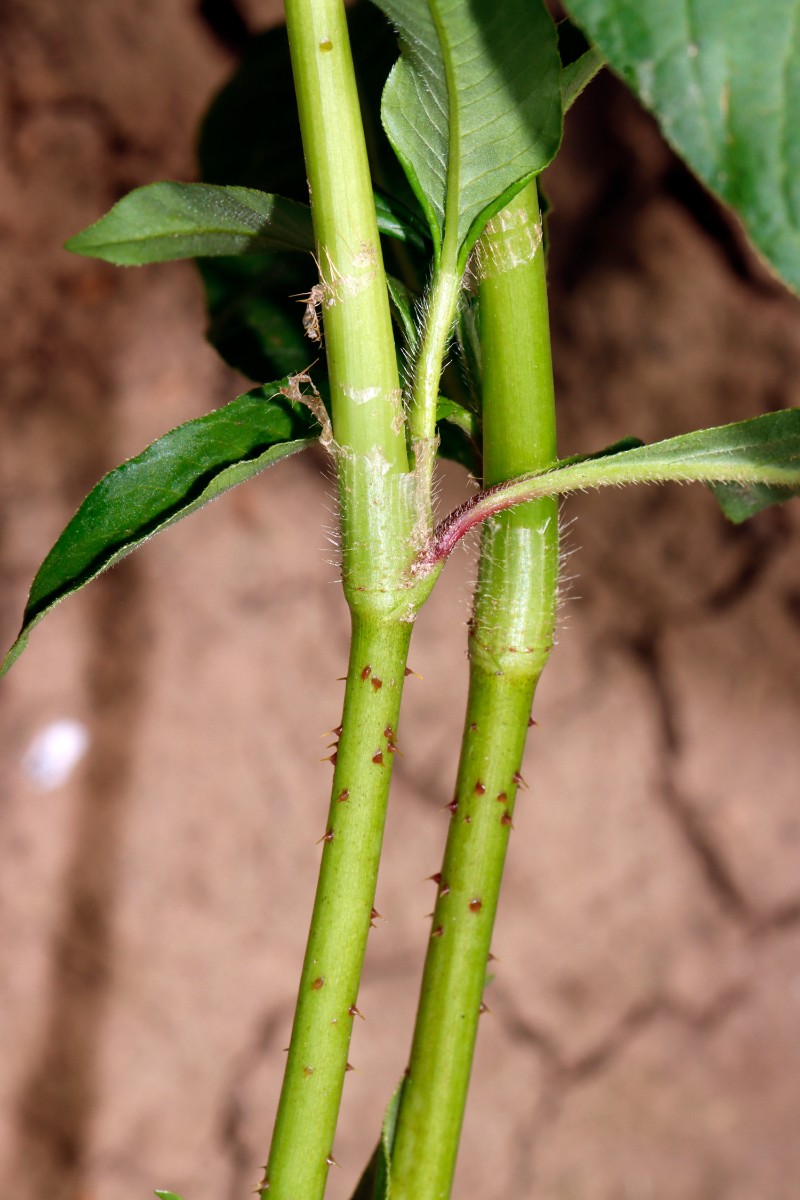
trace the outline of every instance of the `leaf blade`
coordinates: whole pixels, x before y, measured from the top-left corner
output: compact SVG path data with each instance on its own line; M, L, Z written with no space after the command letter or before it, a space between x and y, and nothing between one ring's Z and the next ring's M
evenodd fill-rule
M391 1160L401 1100L405 1081L401 1080L390 1100L384 1115L378 1144L350 1200L389 1200L391 1193Z
M152 443L142 453L109 472L89 493L42 563L31 586L20 633L0 666L0 676L7 671L26 647L31 631L56 605L155 535L274 463L313 444L311 414L278 396L283 381L248 392L220 409L183 424Z
M449 256L462 267L485 222L553 158L561 139L560 65L554 24L540 0L509 0L500 7L492 0L375 0L400 32L401 56L385 86L382 112L384 127L429 221L437 263Z
M702 4L685 0L568 0L568 7L613 68L656 116L667 139L708 187L739 214L754 244L795 292L800 290L800 129L794 116L800 102L800 0L772 0L768 7L751 0L703 0Z
M736 485L739 490L736 504L731 503L731 520L741 521L768 505L800 495L800 409L788 409L733 424L693 432L652 444L620 449L622 442L597 455L565 460L554 467L485 489L454 511L439 524L428 546L419 558L416 571L423 574L447 558L458 541L481 522L502 511L529 500L593 488L636 483L687 482Z
M310 210L307 206L286 198L244 187L167 181L142 186L127 194L96 222L70 239L65 247L78 254L99 258L117 265L141 265L185 258L225 256L258 253L274 248L313 251L314 241Z

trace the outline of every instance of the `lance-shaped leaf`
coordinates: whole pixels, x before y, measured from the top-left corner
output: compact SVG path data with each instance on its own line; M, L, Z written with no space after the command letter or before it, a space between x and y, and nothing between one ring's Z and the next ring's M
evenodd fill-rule
M235 186L225 187L202 183L159 182L135 189L119 201L106 215L68 241L65 247L76 253L101 259L119 265L140 265L186 258L261 253L270 248L285 248L304 251L314 250L314 240L310 209L298 202L252 189Z
M555 28L542 0L398 0L375 0L400 33L401 58L392 71L384 92L382 111L384 127L429 221L438 264L450 270L463 267L469 252L487 220L552 159L560 143L562 128L559 58Z
M31 629L60 601L79 589L154 535L276 462L313 444L315 421L308 410L285 399L278 390L289 381L282 381L246 393L222 408L180 426L153 442L145 451L111 471L93 488L56 542L34 578L19 635L0 667L2 675L25 649Z
M243 187L195 183L160 182L134 189L94 224L68 240L65 247L72 252L126 266L193 258L264 254L265 250L285 249L312 253L315 245L310 207L290 199ZM425 242L411 214L399 203L376 194L376 215L381 233L424 249Z
M728 425L689 433L651 445L626 448L632 440L627 439L596 456L567 460L546 471L535 473L486 489L473 497L439 524L417 567L422 574L446 558L460 539L480 522L516 504L545 496L614 485L661 482L702 482L734 489L722 507L733 521L740 522L762 508L800 494L800 409L791 409Z
M800 101L800 0L687 0L568 0L568 8L607 60L658 119L666 137L702 180L740 215L755 245L793 288L800 291L800 124L796 118Z
M181 1200L181 1197L174 1193L169 1191L161 1190L157 1189L154 1194L161 1200Z

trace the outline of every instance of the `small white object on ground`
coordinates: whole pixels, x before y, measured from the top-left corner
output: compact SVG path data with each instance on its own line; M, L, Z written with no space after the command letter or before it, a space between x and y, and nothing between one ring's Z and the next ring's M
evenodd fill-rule
M64 784L87 751L89 744L89 733L85 724L77 719L63 718L52 722L33 737L23 757L23 769L30 780L39 790L50 791Z

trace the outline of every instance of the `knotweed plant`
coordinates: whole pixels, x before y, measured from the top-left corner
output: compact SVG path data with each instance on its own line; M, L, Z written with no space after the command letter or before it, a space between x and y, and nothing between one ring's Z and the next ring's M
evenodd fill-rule
M444 800L451 813L409 1061L356 1194L362 1200L443 1200L450 1195L499 891L536 685L552 648L558 573L558 497L573 491L619 485L698 481L710 486L730 520L741 521L800 490L800 410L783 411L646 445L629 438L571 459L558 459L546 283L546 236L538 177L558 152L568 108L605 63L631 86L696 174L737 213L761 254L792 287L800 288L800 57L796 51L800 1L569 0L571 20L555 24L542 0L382 0L345 11L342 0L286 0L286 28L257 39L233 82L210 108L199 143L203 183L156 183L139 188L67 245L73 251L128 265L195 257L207 291L211 339L226 359L260 384L249 392L166 434L97 484L54 545L33 581L19 637L5 659L6 670L24 649L31 629L57 604L156 533L282 459L322 442L337 477L342 585L353 623L342 718L330 753L334 769L318 885L282 1089L267 1163L255 1189L263 1200L319 1200L326 1188L370 923L413 623L460 538L480 527L480 558L469 637L470 680L456 790ZM449 516L436 513L434 475L438 455L461 461L479 484Z

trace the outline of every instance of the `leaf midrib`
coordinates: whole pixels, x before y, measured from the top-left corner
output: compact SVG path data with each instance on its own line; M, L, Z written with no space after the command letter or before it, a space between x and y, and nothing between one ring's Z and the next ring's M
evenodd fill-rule
M458 257L461 160L458 150L460 138L460 115L457 103L452 103L458 91L455 84L451 49L441 19L437 0L429 0L431 14L439 42L444 67L448 108L448 155L441 268L448 273L455 273Z

